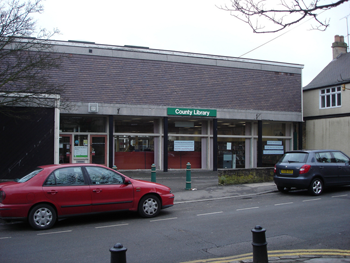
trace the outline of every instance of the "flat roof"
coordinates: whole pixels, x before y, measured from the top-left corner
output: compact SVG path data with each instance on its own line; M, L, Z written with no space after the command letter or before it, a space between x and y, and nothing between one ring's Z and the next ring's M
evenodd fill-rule
M146 47L125 45L126 46L99 44L92 42L70 40L68 41L51 40L51 44L55 46L55 51L60 52L87 55L93 55L113 57L119 57L135 59L155 60L182 63L187 63L207 65L228 67L247 68L252 69L301 74L301 70L305 67L301 64L270 61L244 58L196 53L177 51L154 49Z

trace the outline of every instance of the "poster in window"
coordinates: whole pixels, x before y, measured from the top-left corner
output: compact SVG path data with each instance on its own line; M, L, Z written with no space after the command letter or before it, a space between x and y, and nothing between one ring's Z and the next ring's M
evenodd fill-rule
M87 158L88 156L88 147L86 146L75 146L74 149L74 157L83 157Z
M178 140L174 141L174 151L194 151L194 141L183 141Z

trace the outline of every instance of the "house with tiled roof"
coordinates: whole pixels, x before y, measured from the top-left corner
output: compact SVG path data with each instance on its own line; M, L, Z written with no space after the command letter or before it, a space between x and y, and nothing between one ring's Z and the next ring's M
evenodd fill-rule
M344 41L344 37L336 35L332 45L333 55L333 59L308 85L303 88L303 113L305 124L305 149L334 149L341 150L350 156L350 64L350 53L347 52L347 45Z

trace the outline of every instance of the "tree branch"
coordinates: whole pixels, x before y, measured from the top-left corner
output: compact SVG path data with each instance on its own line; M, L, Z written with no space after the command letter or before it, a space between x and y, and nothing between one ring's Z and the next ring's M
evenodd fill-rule
M340 0L333 2L331 0L326 4L321 4L319 0L280 0L276 6L276 1L266 0L231 0L231 6L218 6L219 9L230 12L231 15L248 24L252 28L254 33L274 33L280 31L309 17L313 18L317 23L317 29L322 31L326 30L329 25L329 20L322 21L318 19L319 11L326 10L337 7L349 0Z
M52 81L51 73L59 69L63 59L68 59L64 56L54 52L50 38L60 32L56 29L52 32L42 29L37 31L36 27L36 23L33 19L32 15L42 13L43 9L42 0L37 0L25 2L18 0L9 0L11 1L0 0L0 114L6 114L7 106L24 106L29 105L32 107L56 107L57 103L50 99L58 96L49 96L54 94L59 95L63 93L64 89L64 84ZM70 105L67 103L61 103L60 108L69 109Z

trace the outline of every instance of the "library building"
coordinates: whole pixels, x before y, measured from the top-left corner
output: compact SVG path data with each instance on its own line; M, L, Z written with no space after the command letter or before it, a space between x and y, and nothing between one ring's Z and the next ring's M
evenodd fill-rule
M153 163L157 170L185 169L187 163L191 163L191 168L208 170L265 167L272 167L286 150L301 149L302 135L302 71L303 65L280 62L152 49L147 47L102 45L91 42L65 41L53 41L54 53L63 55L61 68L51 73L52 80L62 85L65 91L58 97L60 102L69 103L70 107L66 109L57 107L42 109L41 113L48 112L37 122L36 133L42 132L48 142L44 149L37 148L40 162L55 163L96 163L123 170L151 169ZM41 146L46 145L41 137ZM10 164L16 163L14 159Z

